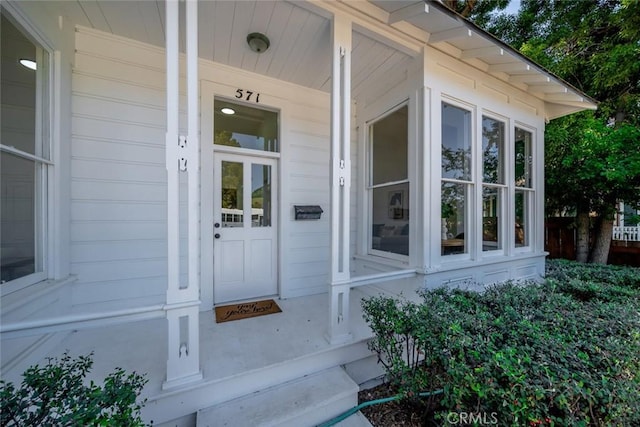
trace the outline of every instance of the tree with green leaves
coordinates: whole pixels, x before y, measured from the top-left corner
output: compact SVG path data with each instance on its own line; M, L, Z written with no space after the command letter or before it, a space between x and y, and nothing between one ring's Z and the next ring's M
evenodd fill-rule
M577 248L577 260L584 262L589 261L603 263L607 262L616 203L621 200L632 206L640 206L640 2L636 0L522 0L518 14L496 13L505 6L499 1L452 0L445 3L502 39L574 86L600 102L597 112L586 112L552 120L547 127L545 138L547 213L570 212L575 214L578 237ZM595 239L589 240L590 224L594 230Z
M477 25L484 26L490 21L495 14L495 10L504 10L509 4L511 0L444 0L443 2L446 6L455 11L464 17L469 18L474 21Z
M556 120L547 128L546 141L546 178L547 212L557 212L569 209L575 211L577 232L576 253L577 260L584 262L588 260L606 264L612 236L613 220L617 200L623 200L627 203L638 203L640 199L640 128L627 123L623 123L615 126L605 124L603 119L589 112L577 114ZM589 229L591 220L596 234L590 246Z

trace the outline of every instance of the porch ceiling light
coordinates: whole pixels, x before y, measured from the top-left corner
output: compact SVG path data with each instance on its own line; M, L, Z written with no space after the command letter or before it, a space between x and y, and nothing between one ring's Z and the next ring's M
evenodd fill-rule
M268 38L264 34L255 32L251 33L247 36L247 42L251 50L257 53L261 53L267 50L270 46L270 42Z
M235 110L234 110L231 108L225 107L220 110L223 114L230 115L231 115L235 114Z
M20 64L25 67L32 70L36 70L37 69L37 65L36 62L30 59L23 58L19 60L19 62Z

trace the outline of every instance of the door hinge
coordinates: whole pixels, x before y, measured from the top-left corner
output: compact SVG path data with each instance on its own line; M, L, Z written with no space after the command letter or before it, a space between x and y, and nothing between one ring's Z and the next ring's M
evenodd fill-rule
M180 171L187 171L188 162L187 159L188 155L187 150L187 140L186 136L179 136L178 143L178 167Z
M340 186L344 186L345 184L345 179L344 177L340 177L339 180L339 184Z

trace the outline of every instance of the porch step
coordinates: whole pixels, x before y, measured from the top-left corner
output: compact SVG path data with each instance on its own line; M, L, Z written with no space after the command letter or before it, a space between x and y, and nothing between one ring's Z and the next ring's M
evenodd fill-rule
M221 427L225 426L236 427L311 427L326 421L344 412L357 405L358 386L341 367L334 367L245 396L197 411L197 427ZM356 426L363 424L341 424L345 427ZM356 422L357 418L348 421Z

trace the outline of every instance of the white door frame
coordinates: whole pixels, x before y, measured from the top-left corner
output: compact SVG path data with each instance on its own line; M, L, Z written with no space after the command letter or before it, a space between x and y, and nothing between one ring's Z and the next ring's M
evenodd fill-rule
M278 183L276 178L278 174L278 159L265 156L256 156L216 149L214 153L214 184L213 188L214 202L214 304L240 300L245 300L274 295L278 292L277 260L278 256ZM244 211L242 227L225 227L221 210L222 181L221 170L222 162L243 163L243 201ZM270 192L271 200L269 217L271 221L269 226L254 226L251 213L247 215L247 211L251 211L252 164L270 166L272 175ZM243 243L238 246L238 241Z
M276 200L279 207L276 213L278 230L277 235L276 266L278 277L278 294L282 293L281 284L281 277L283 273L283 232L282 223L285 194L285 187L281 180L284 165L280 153L261 152L252 150L214 147L214 132L213 125L214 101L216 97L225 98L241 104L244 101L235 99L236 89L235 85L241 82L252 84L258 89L260 82L241 72L231 74L219 73L229 79L229 83L221 83L203 79L200 82L200 106L201 116L200 125L201 133L200 137L201 145L201 205L200 209L201 225L201 252L200 297L201 302L200 311L210 311L214 305L214 268L213 264L214 250L214 204L213 200L214 173L213 168L215 151L232 151L244 154L273 158L278 160L278 172L274 179L274 184L278 189ZM284 147L284 137L287 133L285 115L286 105L284 97L267 96L270 91L265 89L258 105L251 103L246 104L258 108L263 107L279 111L279 136L281 152Z

